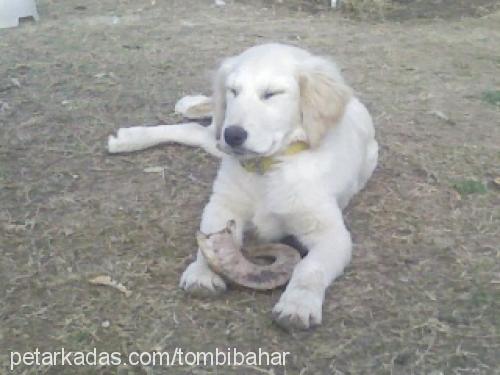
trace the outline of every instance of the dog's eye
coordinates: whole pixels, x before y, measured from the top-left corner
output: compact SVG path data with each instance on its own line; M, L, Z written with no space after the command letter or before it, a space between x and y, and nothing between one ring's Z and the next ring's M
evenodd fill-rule
M234 88L228 88L228 91L235 97L237 97L239 93L239 91L238 91Z
M285 91L278 90L274 91L270 90L268 90L264 92L261 98L264 100L267 100L277 95L283 94L284 92Z

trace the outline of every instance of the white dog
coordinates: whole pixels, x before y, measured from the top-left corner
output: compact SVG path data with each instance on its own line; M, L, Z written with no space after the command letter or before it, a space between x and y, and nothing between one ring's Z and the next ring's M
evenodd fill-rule
M294 235L309 251L296 267L289 283L272 312L276 320L281 325L307 328L321 323L325 290L333 280L339 276L350 261L352 244L350 234L344 225L342 211L353 195L363 188L377 164L378 149L371 117L364 106L352 93L333 63L299 48L280 44L266 44L251 48L239 55L225 59L216 74L213 95L213 119L210 127L203 127L196 123L120 129L116 137L110 136L109 152L125 152L141 149L165 142L177 142L201 147L222 159L210 199L203 212L201 231L205 233L220 231L231 218L237 222L237 237L241 243L245 229L254 228L263 241L274 241L288 234ZM209 268L199 250L196 260L189 265L181 277L180 286L188 291L223 291L226 287L225 282Z

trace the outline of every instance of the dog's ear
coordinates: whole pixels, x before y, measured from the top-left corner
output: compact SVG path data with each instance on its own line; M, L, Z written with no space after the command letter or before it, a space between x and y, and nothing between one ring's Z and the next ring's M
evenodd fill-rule
M234 58L228 58L222 62L215 76L213 88L213 123L215 126L215 130L216 138L220 140L221 131L224 121L226 109L226 78L234 63Z
M311 147L315 147L319 145L327 130L337 124L343 116L346 106L352 95L351 89L345 84L337 68L334 63L322 57L312 56L299 65L298 79L300 92L300 100L302 119L302 125L307 135Z

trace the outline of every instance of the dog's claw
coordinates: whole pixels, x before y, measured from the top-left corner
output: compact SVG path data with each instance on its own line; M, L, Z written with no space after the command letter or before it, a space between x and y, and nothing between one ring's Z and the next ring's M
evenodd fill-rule
M272 313L273 319L278 325L287 330L292 329L309 329L321 324L322 318L322 298L311 291L306 289L297 288L295 289L287 289L281 297L279 301L273 309Z
M219 294L226 290L226 285L224 281L220 276L216 274L205 265L197 261L195 261L188 266L182 275L179 286L190 294L197 296L209 296Z

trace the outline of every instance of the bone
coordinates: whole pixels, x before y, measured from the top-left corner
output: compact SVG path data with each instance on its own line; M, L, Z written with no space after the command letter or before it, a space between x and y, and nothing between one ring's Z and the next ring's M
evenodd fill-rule
M292 247L282 244L269 244L249 247L243 250L237 246L233 236L235 223L232 219L223 230L211 234L197 233L197 240L199 248L206 259L211 269L229 282L241 286L258 290L270 290L286 284L289 280L295 266L301 259L300 254ZM269 264L259 264L252 262L250 258L274 258L273 262Z

